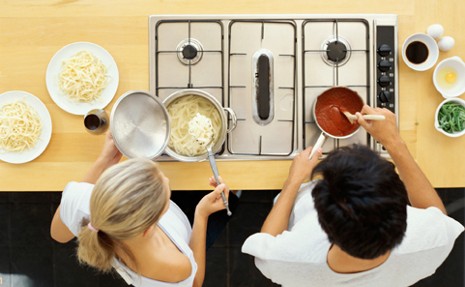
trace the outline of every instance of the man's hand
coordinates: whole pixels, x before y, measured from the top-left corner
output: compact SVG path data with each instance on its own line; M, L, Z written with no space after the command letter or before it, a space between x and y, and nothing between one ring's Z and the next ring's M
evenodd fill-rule
M311 174L314 168L318 162L318 158L321 156L322 152L321 148L318 149L312 159L308 158L312 150L312 147L309 147L303 151L296 156L293 160L289 173L287 182L291 182L299 185L308 180L309 180Z

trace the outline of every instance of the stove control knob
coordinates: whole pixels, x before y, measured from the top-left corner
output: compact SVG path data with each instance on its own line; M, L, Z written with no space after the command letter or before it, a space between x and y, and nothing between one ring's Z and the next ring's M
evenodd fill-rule
M381 87L385 87L389 85L391 82L390 83L390 79L387 75L383 75L378 78L378 83Z
M378 94L378 98L382 103L386 103L390 101L390 92L388 91L382 91Z
M391 67L392 66L390 62L386 60L380 60L382 61L378 62L378 69L383 72L384 72L388 71Z
M377 51L380 56L385 56L389 55L391 51L391 47L390 46L386 44L383 44L379 46Z

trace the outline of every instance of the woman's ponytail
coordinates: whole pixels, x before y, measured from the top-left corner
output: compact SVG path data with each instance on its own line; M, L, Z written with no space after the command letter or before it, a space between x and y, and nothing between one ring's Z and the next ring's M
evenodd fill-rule
M103 272L109 272L112 267L112 263L114 255L114 245L111 239L102 231L97 229L93 230L86 223L81 230L78 236L79 245L77 253L79 262L87 264L96 268Z

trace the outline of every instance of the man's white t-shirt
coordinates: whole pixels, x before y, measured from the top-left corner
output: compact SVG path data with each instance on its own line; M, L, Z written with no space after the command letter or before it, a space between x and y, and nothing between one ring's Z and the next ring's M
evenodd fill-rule
M139 287L191 287L197 270L197 265L194 258L193 253L188 244L190 240L192 230L188 219L182 211L175 203L170 201L170 206L167 212L162 216L157 224L180 250L184 254L188 257L192 267L192 271L188 278L182 281L174 283L163 282L140 276L122 263L118 259L114 258L113 266L115 269L127 283ZM94 185L83 182L70 182L65 188L62 195L60 211L60 217L63 222L76 237L81 229L83 219L88 220L90 216L89 205L92 192Z
M382 265L367 271L349 274L335 273L327 264L327 254L331 245L326 234L319 225L317 213L313 205L311 194L314 182L303 184L294 206L289 224L289 230L275 236L264 233L257 233L250 236L242 246L242 252L255 256L255 263L258 269L268 278L274 282L286 287L306 287L317 286L326 287L330 286L359 287L370 286L385 287L409 286L423 278L433 274L447 257L453 247L455 239L463 232L464 228L460 223L445 215L438 209L434 207L422 209L407 207L407 228L405 236L401 244L393 249L388 259Z

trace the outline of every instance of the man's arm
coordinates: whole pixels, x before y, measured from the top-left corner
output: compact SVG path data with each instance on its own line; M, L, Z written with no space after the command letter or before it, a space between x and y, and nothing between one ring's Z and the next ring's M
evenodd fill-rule
M313 169L316 164L321 153L321 149L318 150L315 155L309 160L308 158L312 149L311 147L306 149L294 158L290 170L289 175L277 200L265 221L261 229L261 232L270 234L275 236L288 229L289 220L294 203L301 185L306 180L308 180Z
M400 136L396 124L396 118L394 114L388 110L378 108L374 109L368 106L364 106L362 110L362 114L383 114L386 118L385 122L379 121L367 121L358 115L358 123L362 126L377 140L386 148L397 168L400 177L405 184L410 202L414 207L421 208L427 208L433 206L438 208L445 214L447 214L446 210L442 201L435 190L418 165L409 151L405 143Z
M444 204L431 184L419 167L408 150L407 145L402 141L385 146L397 167L399 174L407 189L410 202L411 202L412 206L420 208L427 208L431 206L434 206L438 208L445 214L447 214Z

